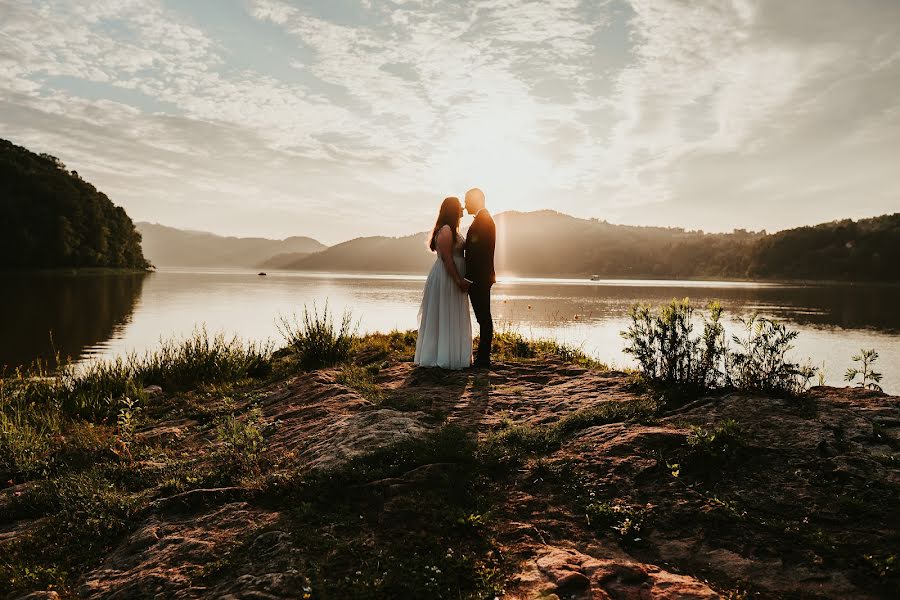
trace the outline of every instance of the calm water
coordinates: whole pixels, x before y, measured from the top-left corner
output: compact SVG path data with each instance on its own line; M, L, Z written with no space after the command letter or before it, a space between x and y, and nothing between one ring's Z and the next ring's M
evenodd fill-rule
M274 321L278 316L301 312L304 304L329 302L333 310L351 309L363 332L414 329L424 277L398 276L359 276L274 272L263 278L251 272L220 270L166 270L145 275L3 275L6 285L0 300L0 364L14 365L52 354L53 348L80 361L154 348L161 338L189 335L197 325L251 339L281 341ZM785 320L802 331L793 355L825 367L827 382L840 385L851 356L862 347L878 349L885 390L900 394L900 287L665 281L591 281L522 279L498 283L494 289L494 315L500 327L512 327L529 336L551 337L580 346L600 359L621 366L631 364L618 333L626 327L629 307L636 302L662 303L686 296L699 304L718 298L731 318L755 312Z

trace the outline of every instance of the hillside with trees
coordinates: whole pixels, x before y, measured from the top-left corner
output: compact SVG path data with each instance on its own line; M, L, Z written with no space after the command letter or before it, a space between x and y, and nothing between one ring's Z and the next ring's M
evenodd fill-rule
M818 225L785 230L761 239L754 247L748 267L749 274L761 278L858 280L863 281L900 281L900 213L855 221L846 219Z
M157 266L202 267L279 268L275 266L262 264L278 255L289 255L295 260L323 250L327 247L312 238L295 236L282 240L255 238L226 237L206 232L184 230L152 223L140 222L136 226L143 238L144 251L149 260Z
M59 159L48 154L37 154L0 138L0 221L0 268L15 269L100 267L134 269L146 269L149 265L142 252L140 235L126 212L74 171L69 171Z
M409 273L424 273L434 261L434 256L426 246L426 233L412 235L398 238L379 236L359 238L330 247L323 251L286 264L283 268L314 271Z

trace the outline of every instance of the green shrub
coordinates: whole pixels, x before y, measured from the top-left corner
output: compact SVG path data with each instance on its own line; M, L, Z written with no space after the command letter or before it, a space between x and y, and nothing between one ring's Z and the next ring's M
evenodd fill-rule
M291 320L282 315L277 324L279 331L298 356L302 365L306 368L321 368L349 360L355 336L355 329L352 324L352 314L346 310L337 326L327 304L320 315L314 303L311 310L304 306L302 321L295 316Z
M241 469L251 469L257 465L263 445L264 439L262 431L262 418L261 411L254 407L243 421L232 414L224 416L219 422L216 431L217 439L223 444L223 454L229 466L235 466Z
M728 375L729 383L737 389L770 393L783 393L796 394L805 391L817 371L814 367L801 365L787 359L787 354L793 347L792 342L800 333L796 330L790 330L782 323L753 314L742 321L747 337L732 336L732 340L739 347L737 351L730 353Z
M712 429L695 426L691 428L691 432L686 439L692 455L715 459L730 460L736 457L740 450L745 447L745 435L742 426L733 419L727 419L719 425Z
M591 502L585 509L585 513L589 526L599 533L605 533L612 530L620 538L625 541L633 541L641 532L645 515L643 511L620 504L613 504L606 502Z
M806 390L818 370L788 360L787 355L798 332L787 328L783 323L754 315L742 320L746 334L743 338L733 334L731 340L737 347L733 351L725 337L722 321L723 310L720 304L712 302L707 306L708 314L700 314L703 326L702 335L692 337L695 310L687 299L674 300L654 313L649 306L641 304L632 307L630 325L621 335L628 341L624 350L637 360L642 376L651 381L694 389L705 390L728 387L751 391L797 394Z
M654 314L649 305L639 304L633 306L630 313L631 325L621 335L628 341L624 351L636 359L643 374L650 379L672 384L689 385L704 388L718 387L724 383L724 368L727 352L721 320L722 306L712 301L707 308L710 314L702 314L703 332L699 337L692 337L694 309L687 298L680 300L674 300Z
M856 386L880 392L884 391L879 384L882 378L882 374L874 371L871 366L878 358L878 353L873 349L868 350L862 349L858 355L854 355L851 359L855 362L861 363L859 367L852 367L847 369L844 380L852 384L858 375L860 379Z
M130 448L135 439L135 431L139 414L142 410L137 400L126 397L122 399L121 406L117 419L117 429L116 436L117 450L128 457L131 461L131 453Z

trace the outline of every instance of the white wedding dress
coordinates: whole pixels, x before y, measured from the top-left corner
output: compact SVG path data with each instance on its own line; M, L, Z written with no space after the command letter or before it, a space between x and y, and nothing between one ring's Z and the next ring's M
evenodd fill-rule
M419 323L415 357L415 365L451 369L462 369L470 366L472 351L472 333L468 295L460 290L448 272L439 255L426 280L422 301L418 316ZM465 277L465 262L463 254L464 240L457 236L453 251L453 259L461 277Z

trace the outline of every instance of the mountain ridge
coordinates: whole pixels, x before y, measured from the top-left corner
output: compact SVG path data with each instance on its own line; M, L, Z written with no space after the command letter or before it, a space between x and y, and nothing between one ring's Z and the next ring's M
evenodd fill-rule
M696 278L755 279L810 279L860 281L900 281L900 213L856 220L845 219L769 233L736 229L729 233L709 233L677 227L621 225L598 219L584 219L549 209L531 212L507 211L497 214L497 272L507 275L532 276L681 279ZM218 265L305 271L331 272L426 273L436 257L426 246L428 231L399 236L361 236L330 246L305 246L301 252L290 248L289 240L301 240L296 244L309 244L310 238L288 238L279 241L262 238L228 238L203 233L221 240L232 239L235 246L255 242L259 247L250 258L243 249L218 258ZM156 257L152 234L139 223L150 260L165 266L171 264Z
M209 232L181 229L156 223L138 222L136 226L143 239L143 248L150 261L159 266L208 266L223 267L227 266L255 268L260 264L278 254L292 253L306 255L323 250L326 246L312 238L301 236L293 236L280 240L256 237L223 236Z

